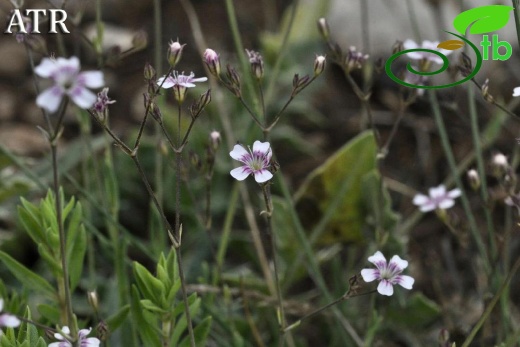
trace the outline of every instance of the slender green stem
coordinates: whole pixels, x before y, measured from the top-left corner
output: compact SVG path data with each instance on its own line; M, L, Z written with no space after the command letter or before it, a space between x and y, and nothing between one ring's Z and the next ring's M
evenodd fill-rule
M497 251L495 239L495 231L488 201L488 196L487 183L482 152L482 147L480 141L480 133L478 123L478 118L475 99L473 91L473 87L470 83L467 88L470 115L472 136L478 173L481 178L480 192L482 201L484 202L484 211L486 220L492 261L495 261L497 256Z
M466 196L462 182L458 173L455 159L453 154L444 122L441 115L440 108L435 91L430 89L429 96L431 105L437 127L440 137L442 146L446 157L454 180L455 180L457 188L462 192L461 197L463 208L470 224L470 230L475 241L478 249L483 261L486 274L490 274L491 268L490 261L478 227L470 206L469 201Z
M267 221L267 227L266 234L269 239L271 248L273 265L274 269L274 275L276 287L276 293L278 302L279 310L279 316L278 318L280 326L280 334L279 346L282 347L284 344L284 336L286 324L286 320L280 283L278 266L276 242L272 224L272 216L273 210L271 198L270 194L269 183L262 185L262 191L263 193L265 206L266 210L262 213L265 217Z
M508 274L507 278L505 280L486 308L478 322L477 322L464 342L461 347L469 347L471 343L480 329L484 323L489 317L493 309L500 298L505 292L509 285L512 278L520 266L520 258L518 258Z
M514 8L513 13L514 11L515 22L517 37L518 44L520 45L520 16L519 12L520 10L519 5L520 1L518 0L512 0L512 3Z
M249 71L249 64L244 52L245 50L240 36L240 32L234 7L233 0L225 0L225 6L232 35L236 51L238 55L244 81L247 89L248 95L251 95L253 98L253 104L256 111L259 105L257 96L254 92L254 86L252 77Z
M342 302L351 298L356 297L362 296L370 294L377 292L377 290L373 290L368 292L356 294L351 294L350 290L343 295L337 299L323 306L304 316L294 323L288 326L285 331L291 330L299 326L302 322L319 314L325 310Z
M278 80L278 75L285 55L289 46L288 43L289 37L295 21L296 16L299 6L299 0L294 0L291 6L291 11L288 24L285 32L284 32L280 47L278 53L276 61L272 71L270 75L270 80L267 89L266 96L265 100L269 103L274 92L276 84Z
M77 328L74 322L71 296L69 278L66 247L66 237L64 227L62 212L62 204L60 190L57 147L58 140L61 133L61 125L68 103L67 97L60 110L58 121L54 129L48 129L53 132L49 134L49 141L51 149L53 180L53 187L55 198L56 215L58 228L60 253L63 281L62 285L64 290L66 314L66 322L74 336L77 332Z

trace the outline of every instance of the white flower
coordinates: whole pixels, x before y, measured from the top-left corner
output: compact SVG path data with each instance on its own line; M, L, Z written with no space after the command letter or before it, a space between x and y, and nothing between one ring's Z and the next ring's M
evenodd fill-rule
M158 79L157 84L160 85L162 84L162 88L168 89L173 87L178 86L186 88L191 88L196 86L194 82L203 82L207 81L207 77L194 78L195 76L193 72L190 73L190 75L179 74L175 71L171 75L165 76Z
M369 257L368 261L374 264L377 269L364 269L360 272L365 282L371 282L378 279L380 282L376 290L382 295L391 296L393 293L393 285L398 284L407 289L411 289L414 283L414 279L411 276L401 275L401 272L408 266L408 262L402 259L397 255L393 256L388 264L383 254L378 250L374 255Z
M428 49L437 51L446 56L452 53L452 51L438 48L437 49L438 41L433 41L423 40L421 47L417 43L410 39L408 39L402 44L405 50L421 48L422 49ZM412 59L419 60L427 60L439 64L443 64L443 61L441 57L432 53L424 52L411 52L405 54Z
M4 304L4 300L0 297L0 327L17 327L19 326L21 322L16 316L6 313L2 313Z
M53 59L45 58L42 61L35 69L35 73L41 77L46 78L51 78L55 84L44 91L37 97L36 102L38 106L43 108L50 112L54 112L58 109L64 95L70 97L75 104L81 108L87 109L93 106L97 99L95 94L91 92L88 88L98 88L104 86L104 80L103 73L99 71L90 71L80 72L80 63L78 57L71 57L70 59L62 58Z
M421 212L428 212L437 209L447 209L452 207L455 203L454 199L461 195L461 191L458 189L454 189L448 192L447 193L446 189L444 185L439 185L438 187L430 188L429 191L429 196L418 194L414 197L413 202L414 205L419 206Z
M61 330L66 336L59 333L54 334L55 339L59 340L61 342L55 342L51 343L48 347L71 347L75 346L86 347L98 347L100 344L100 340L94 337L87 338L86 336L89 335L92 329L81 329L78 333L77 344L73 344L69 341L73 339L70 336L70 330L67 326L63 326Z
M512 96L515 97L516 97L520 96L520 87L515 87L517 88L514 88Z
M242 145L236 144L230 154L230 156L234 159L246 164L230 171L231 176L240 181L246 179L250 174L254 175L256 182L261 183L265 182L271 179L273 175L269 170L272 154L269 142L265 142L255 141L253 145L253 150L249 149L249 151L245 149Z

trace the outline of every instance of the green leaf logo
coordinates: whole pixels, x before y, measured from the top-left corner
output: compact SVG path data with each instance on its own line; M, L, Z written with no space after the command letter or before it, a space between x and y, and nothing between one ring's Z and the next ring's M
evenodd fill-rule
M467 28L471 26L469 33L472 34L482 34L491 32L500 29L506 25L509 19L509 12L514 9L514 7L502 5L489 5L468 10L461 13L453 20L453 25L456 30L463 35L465 35Z

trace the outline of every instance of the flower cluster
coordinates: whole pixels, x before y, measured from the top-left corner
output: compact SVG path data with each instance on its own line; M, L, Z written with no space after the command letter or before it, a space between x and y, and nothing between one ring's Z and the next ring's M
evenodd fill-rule
M376 289L381 295L390 296L394 293L393 285L399 284L401 287L411 290L415 280L411 276L401 275L404 269L408 266L408 262L402 259L398 255L394 255L388 264L382 252L378 251L367 259L376 266L376 269L364 269L360 272L365 282L371 282L375 280L381 281Z
M64 58L50 59L52 58L44 58L40 64L35 69L35 73L41 77L46 78L50 78L54 83L54 85L45 90L37 97L36 102L38 106L43 108L50 112L55 112L58 108L64 96L68 96L76 105L83 109L87 109L93 106L97 99L95 94L91 92L88 88L101 88L104 84L104 77L102 72L98 71L90 71L80 72L80 60L76 57L72 57L68 59Z

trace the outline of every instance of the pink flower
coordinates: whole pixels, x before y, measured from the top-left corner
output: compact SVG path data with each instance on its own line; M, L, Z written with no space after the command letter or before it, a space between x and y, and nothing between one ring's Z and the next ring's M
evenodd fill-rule
M63 97L66 95L80 108L87 109L93 106L97 99L95 94L91 92L88 88L98 88L104 86L104 80L103 73L99 71L92 71L80 72L80 63L78 57L71 57L70 59L62 58L53 59L45 58L42 61L35 69L35 73L41 77L53 79L54 85L44 91L37 97L36 102L38 106L43 108L50 112L54 112L58 109Z
M250 174L254 175L256 182L263 183L271 179L273 175L269 170L272 154L269 142L265 142L255 141L253 145L253 150L246 150L242 145L236 144L230 154L232 158L246 164L230 171L231 176L240 181L246 179Z
M377 251L374 255L369 257L368 261L374 264L377 269L364 269L360 272L365 282L371 282L378 279L380 282L376 290L382 295L391 296L394 291L392 286L398 284L404 288L411 290L414 283L414 279L411 276L401 275L402 271L408 266L408 262L402 259L398 255L394 255L388 264L386 259L380 251Z
M178 86L185 88L191 88L196 86L194 82L203 82L207 81L207 77L194 78L195 76L193 72L190 73L190 75L179 74L175 70L171 75L162 77L158 79L157 84L160 85L162 84L162 88L166 89Z
M461 195L461 191L458 189L454 189L448 192L447 193L446 189L444 185L439 185L438 187L430 188L429 191L429 196L418 194L414 197L413 202L416 206L419 206L421 212L428 212L437 209L447 209L452 207L455 203L454 199Z
M87 335L89 335L92 329L91 328L87 329L81 329L78 333L77 343L73 345L70 341L74 341L70 335L70 330L67 326L63 326L61 332L65 334L65 336L59 333L54 334L55 339L59 340L59 342L55 342L51 343L48 347L71 347L75 346L86 347L98 347L100 344L100 339L93 337L87 338Z

